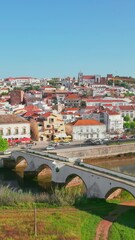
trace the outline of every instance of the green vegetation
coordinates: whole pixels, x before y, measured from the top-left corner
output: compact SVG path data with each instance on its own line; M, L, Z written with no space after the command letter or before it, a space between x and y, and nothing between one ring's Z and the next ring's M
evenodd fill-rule
M81 101L80 104L80 108L86 108L86 102L85 101Z
M38 86L34 85L36 86L30 85L27 87L25 87L24 91L26 92L32 90L36 90L37 92L40 88L40 86L36 85Z
M60 83L60 82L59 78L51 78L53 79L49 80L49 85L55 88L59 88L58 87Z
M8 141L7 140L2 138L2 136L0 136L0 151L6 151L4 150L8 149Z
M133 208L129 210L121 215L117 220L117 222L113 223L112 227L111 227L109 236L109 240L117 240L115 239L119 240L124 239L131 240L135 240L135 208Z
M126 115L124 118L124 125L123 123L124 128L131 130L131 129L135 129L135 120L134 118L132 122L129 115Z
M16 191L7 187L1 186L0 189L0 239L21 240L30 240L34 239L51 240L93 240L95 236L97 227L100 221L117 207L117 203L124 199L130 199L134 198L126 192L123 192L122 195L118 199L107 201L103 199L88 199L80 192L80 188L77 188L74 192L72 188L67 189L63 188L60 190L56 187L52 194L43 193L39 194L32 194L31 192L25 193L21 191ZM133 228L133 227L135 223L134 218L135 211L131 211L124 214L124 218L119 218L114 225L111 230L110 236L110 240L115 238L116 239L130 239L134 232L132 228L130 232L130 227ZM127 229L123 231L126 237L127 238L117 238L121 229L125 229L125 225ZM130 215L131 216L132 224L130 221Z

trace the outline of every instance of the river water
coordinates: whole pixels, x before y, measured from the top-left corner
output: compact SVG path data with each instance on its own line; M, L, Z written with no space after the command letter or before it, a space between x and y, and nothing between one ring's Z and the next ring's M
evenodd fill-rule
M134 176L135 176L135 156L123 156L119 155L121 156L115 156L96 159L85 159L84 162L97 166L101 167L118 172L129 175Z

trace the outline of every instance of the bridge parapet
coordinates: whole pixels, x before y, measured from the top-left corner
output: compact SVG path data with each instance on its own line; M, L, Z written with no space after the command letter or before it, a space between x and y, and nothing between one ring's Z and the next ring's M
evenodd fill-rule
M95 170L98 172L108 174L110 176L117 177L125 180L130 181L134 183L135 183L135 177L127 175L128 174L125 174L111 170L100 167L85 163L81 162L80 161L79 166L84 167L88 169Z
M29 153L30 153L43 156L46 157L56 160L62 161L65 162L69 162L68 158L66 157L60 156L53 153L43 152L38 151L29 149L29 150L26 151Z

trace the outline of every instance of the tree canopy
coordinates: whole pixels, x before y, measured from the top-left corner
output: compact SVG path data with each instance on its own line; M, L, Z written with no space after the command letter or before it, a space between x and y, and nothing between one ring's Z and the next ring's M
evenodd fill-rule
M86 106L86 102L82 100L80 103L80 107L83 108L87 107Z
M3 136L0 136L0 151L6 151L4 150L8 149L8 141L5 139L1 137Z

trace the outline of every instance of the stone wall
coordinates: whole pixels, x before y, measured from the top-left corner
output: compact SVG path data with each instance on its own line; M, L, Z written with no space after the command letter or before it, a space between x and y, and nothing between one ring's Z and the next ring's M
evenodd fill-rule
M135 144L133 143L129 144L125 144L109 146L95 146L91 147L91 146L76 148L71 148L69 152L69 149L63 149L66 151L59 151L58 154L59 155L67 157L71 157L88 158L92 158L96 157L109 156L114 155L127 153L131 152L135 152Z

